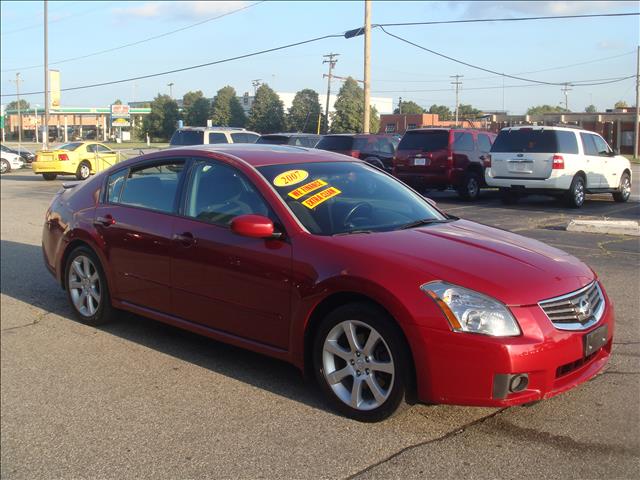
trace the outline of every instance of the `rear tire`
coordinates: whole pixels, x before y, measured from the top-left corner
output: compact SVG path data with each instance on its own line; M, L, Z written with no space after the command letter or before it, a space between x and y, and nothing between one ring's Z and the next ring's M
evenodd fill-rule
M565 201L567 205L572 208L579 208L583 206L585 198L585 181L583 175L576 175L573 179L571 185L569 189L565 195Z
M512 205L518 203L520 197L517 193L508 188L501 188L499 191L501 200L503 204L508 205Z
M114 315L114 310L112 306L105 273L97 256L89 247L81 246L72 251L67 260L65 267L65 287L70 305L76 317L83 323L94 326L102 325L112 320Z
M481 182L479 174L472 171L468 171L465 175L463 182L463 184L458 187L457 191L459 196L463 199L469 201L473 201L477 200L480 194L480 188Z
M5 159L1 159L0 162L0 174L3 174L11 172L11 167L10 163L6 160Z
M76 174L76 175L77 180L85 180L90 177L91 169L90 164L86 161L82 161L78 167Z
M405 398L406 387L409 383L411 374L408 348L398 328L385 312L368 303L349 303L338 308L326 316L319 325L313 344L313 362L316 379L326 398L333 408L349 418L365 422L375 422L383 420L394 414ZM347 335L350 330L353 334Z
M57 174L53 173L43 173L42 175L44 179L44 180L49 181L55 180L57 178Z
M627 202L630 196L631 192L631 182L629 174L625 172L622 176L621 179L618 191L613 193L613 197L614 201L621 203Z

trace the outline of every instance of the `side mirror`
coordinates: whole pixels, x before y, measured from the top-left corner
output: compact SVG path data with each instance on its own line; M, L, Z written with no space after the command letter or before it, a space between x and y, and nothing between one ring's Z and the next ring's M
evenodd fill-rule
M245 237L266 239L279 238L282 234L274 232L274 225L271 219L260 215L247 214L249 215L243 215L233 218L231 222L231 228L232 232Z

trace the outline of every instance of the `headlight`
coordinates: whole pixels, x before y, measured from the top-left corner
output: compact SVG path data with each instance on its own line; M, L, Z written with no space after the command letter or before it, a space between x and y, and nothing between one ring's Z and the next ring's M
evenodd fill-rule
M419 287L436 302L455 331L476 333L494 336L515 336L521 333L517 322L505 305L495 299L471 290L441 281L434 281L423 285Z

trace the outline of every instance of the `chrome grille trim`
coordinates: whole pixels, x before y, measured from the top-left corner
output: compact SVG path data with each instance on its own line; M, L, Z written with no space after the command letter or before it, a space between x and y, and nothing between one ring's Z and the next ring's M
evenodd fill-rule
M589 328L599 322L603 315L605 307L605 303L604 296L597 281L595 281L585 287L571 293L550 299L538 302L538 304L548 318L557 329L562 330L584 330ZM582 319L580 318L579 307L579 302L587 300L591 311L589 315Z

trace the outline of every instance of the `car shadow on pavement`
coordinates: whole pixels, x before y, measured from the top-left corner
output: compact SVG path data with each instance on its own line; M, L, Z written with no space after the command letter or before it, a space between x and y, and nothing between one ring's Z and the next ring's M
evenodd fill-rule
M97 328L103 332L127 340L228 377L318 409L326 409L319 393L312 382L306 381L298 369L288 363L209 339L159 322L126 312L120 312L115 321ZM41 246L2 240L0 244L1 262L2 262L0 292L15 299L35 306L55 315L82 325L75 317L64 292L43 265ZM55 328L65 328L63 323ZM89 330L95 327L85 326Z
M24 172L12 172L5 174L1 176L2 181L8 180L19 181L36 181L41 182L44 184L54 184L58 181L67 181L76 180L75 175L66 175L57 177L56 181L45 181L42 176L43 175L35 174L29 170Z

